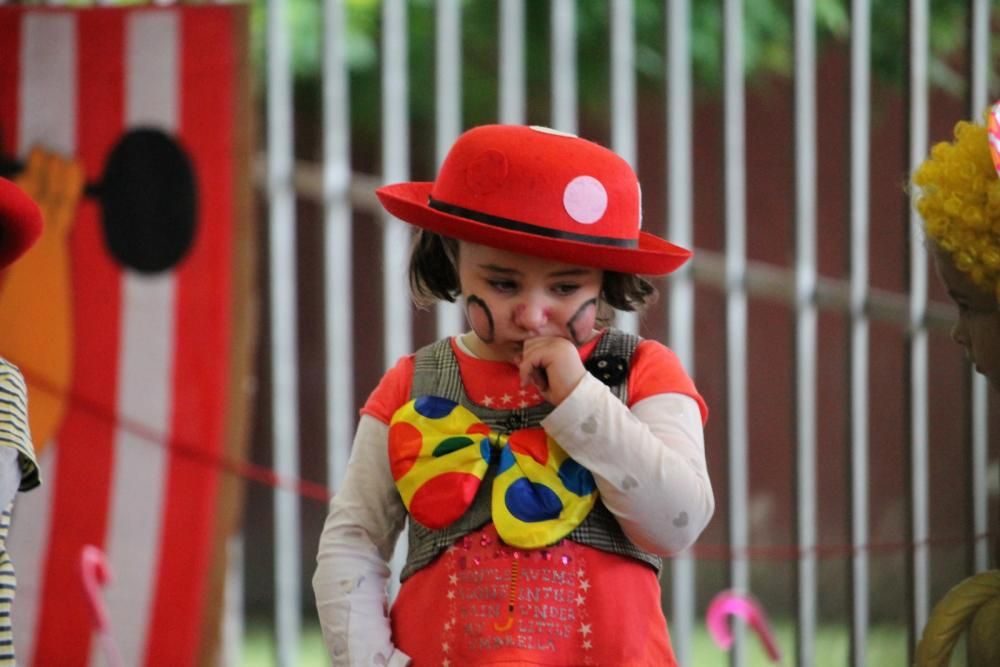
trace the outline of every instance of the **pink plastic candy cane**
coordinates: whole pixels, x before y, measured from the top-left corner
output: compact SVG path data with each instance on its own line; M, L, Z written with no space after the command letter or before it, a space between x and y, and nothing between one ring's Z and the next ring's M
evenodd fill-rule
M765 613L758 603L752 597L727 590L716 595L711 602L706 613L706 623L710 634L717 645L726 651L731 647L733 640L728 621L728 616L738 616L747 622L754 630L760 639L770 659L780 665L781 655Z
M101 589L103 585L111 582L112 574L104 553L97 547L90 545L85 545L81 552L80 562L82 583L90 612L101 643L107 655L111 667L123 667L123 662L112 635L108 614L104 605Z

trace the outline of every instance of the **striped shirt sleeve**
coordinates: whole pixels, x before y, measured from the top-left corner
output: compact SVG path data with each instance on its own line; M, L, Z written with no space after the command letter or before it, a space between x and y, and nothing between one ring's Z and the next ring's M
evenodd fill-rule
M27 395L25 383L22 375L16 366L0 358L0 446L14 448L20 453L19 460L21 475L20 491L26 491L37 487L41 482L35 454L31 438L27 415Z

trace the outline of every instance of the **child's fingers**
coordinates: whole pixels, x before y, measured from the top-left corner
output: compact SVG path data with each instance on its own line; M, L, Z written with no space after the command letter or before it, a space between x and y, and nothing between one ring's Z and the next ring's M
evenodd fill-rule
M530 383L535 384L544 398L557 406L579 381L586 372L580 359L578 350L569 340L559 337L539 337L526 341L519 366L522 386L526 386Z
M519 369L521 387L526 387L532 383L543 393L547 391L549 387L547 368L548 361L544 353L546 347L537 345L526 345L524 352L515 359Z
M531 375L534 368L533 364L522 356L518 363L520 379L520 387L526 387L531 381Z
M540 368L539 361L535 359L535 355L528 353L523 353L515 358L515 362L518 366L520 379L520 386L525 387L533 383L540 387L539 380L544 377L544 370Z
M545 392L548 390L549 386L547 374L544 369L536 367L532 371L530 377L531 381L541 392Z

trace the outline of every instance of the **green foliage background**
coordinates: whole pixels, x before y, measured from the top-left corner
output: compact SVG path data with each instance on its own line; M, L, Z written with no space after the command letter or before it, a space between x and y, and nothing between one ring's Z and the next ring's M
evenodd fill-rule
M498 0L461 0L463 23L463 108L469 124L495 116ZM379 35L382 5L381 0L345 0L348 24L347 53L351 74L353 131L368 135L378 122L376 103L379 92ZM790 76L793 66L794 0L743 0L745 72L750 85L774 76ZM605 109L608 91L607 54L609 38L609 0L576 0L580 106L583 113ZM956 95L965 94L965 78L953 64L967 44L970 1L964 0L930 0L930 83ZM874 84L902 86L907 60L907 27L909 3L904 0L871 0L871 59ZM323 45L323 0L276 0L284 5L291 42L296 85L306 106L319 95L309 92L318 87ZM428 118L433 108L433 89L435 0L408 0L411 116L417 121ZM690 4L692 64L697 95L711 95L719 92L722 80L723 0L692 0ZM665 73L665 0L634 0L637 81L639 86L662 86ZM525 0L528 100L547 99L549 78L548 51L550 2L543 0ZM850 38L850 0L815 0L816 30L820 48ZM251 40L259 93L264 93L267 0L251 0ZM108 0L113 5L145 5L149 0ZM91 6L94 0L65 0L68 6ZM44 5L46 0L22 0L21 5ZM991 61L1000 55L1000 43L992 48ZM991 13L1000 7L1000 0L990 0Z
M496 77L498 2L491 0L463 0L463 114L468 125L493 119L497 106ZM376 135L378 123L380 2L376 0L347 0L348 56L352 79L352 130L360 137ZM793 70L793 0L744 0L744 63L749 85L772 77L789 76ZM577 19L580 112L599 113L607 106L608 84L609 3L604 0L578 0ZM931 83L955 94L964 94L964 78L952 65L967 43L969 3L962 0L931 0ZM430 123L434 100L434 0L409 0L409 55L411 116L415 124ZM871 4L873 79L876 85L902 86L906 71L908 3L897 0L873 0ZM318 87L323 44L322 0L285 0L296 78L304 104L319 97L309 91ZM721 87L723 47L723 10L722 1L691 2L692 58L697 95L715 95ZM658 0L635 0L636 62L638 86L662 86L665 74L665 2ZM530 104L548 104L550 70L548 63L550 3L539 0L526 0L526 79ZM816 32L820 48L850 38L850 0L816 0ZM253 44L255 60L261 65L265 52L266 1L253 0ZM255 69L263 77L263 66Z
M379 0L345 0L348 26L347 54L351 75L351 134L357 169L375 168L381 133L380 32L382 4ZM465 127L497 120L498 1L494 0L462 0L462 122ZM297 154L305 158L319 158L318 117L321 110L320 69L323 46L323 0L286 0L296 82ZM423 164L433 152L435 91L434 78L435 0L408 0L409 107L415 176L427 169L432 177L434 164ZM745 74L749 88L792 75L794 64L794 0L743 0ZM578 98L581 128L606 123L609 92L609 0L577 0ZM967 95L965 67L970 3L960 0L930 0L930 84L957 96ZM900 0L871 0L871 54L872 84L882 91L905 86L908 55L908 3ZM525 0L525 64L527 123L548 124L550 99L550 1ZM721 94L722 87L723 31L723 0L696 0L690 3L691 53L695 94L700 100ZM664 93L666 72L666 2L659 0L634 0L636 47L635 59L639 102ZM816 34L819 56L832 45L844 46L850 38L850 0L815 0ZM252 0L252 40L259 103L263 104L266 15L266 0ZM993 10L1000 5L1000 0L991 0ZM1000 52L993 48L993 63Z

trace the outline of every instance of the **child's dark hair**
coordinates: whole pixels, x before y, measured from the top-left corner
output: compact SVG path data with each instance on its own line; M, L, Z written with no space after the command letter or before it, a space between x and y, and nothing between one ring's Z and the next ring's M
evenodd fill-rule
M409 271L409 282L413 301L419 307L427 307L440 300L454 302L461 290L457 268L458 254L458 243L455 239L424 230L418 230L411 247ZM600 298L603 303L624 311L639 311L653 302L658 294L656 289L648 280L638 275L604 270Z

